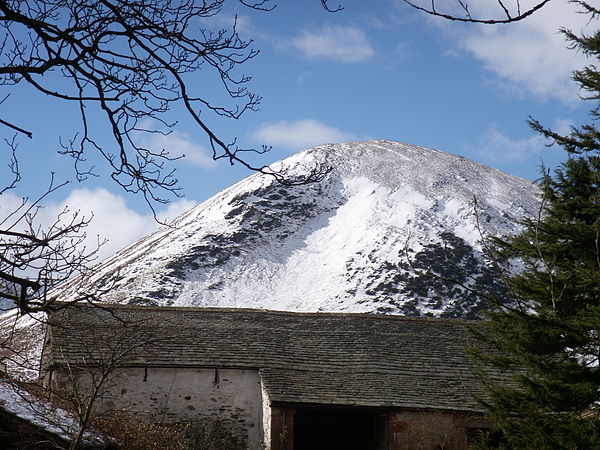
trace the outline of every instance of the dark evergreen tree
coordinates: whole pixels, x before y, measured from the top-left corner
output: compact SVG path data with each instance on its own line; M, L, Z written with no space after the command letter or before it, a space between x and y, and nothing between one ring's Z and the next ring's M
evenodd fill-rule
M595 105L590 114L591 121L563 136L544 127L536 120L530 122L532 128L562 146L568 154L568 159L553 172L545 172L540 182L543 201L540 216L525 221L523 233L505 242L496 242L500 261L518 266L518 274L505 279L514 301L511 307L500 307L490 315L488 340L500 352L484 356L498 367L516 372L514 387L500 387L489 383L490 401L486 403L487 412L504 435L504 444L507 448L524 449L600 449L600 146L600 130L597 125L600 118L600 69L592 63L584 69L574 72L574 78ZM589 36L578 36L567 30L563 31L573 48L586 54L595 62L600 61L600 30ZM577 2L594 21L600 17L600 10L584 2Z

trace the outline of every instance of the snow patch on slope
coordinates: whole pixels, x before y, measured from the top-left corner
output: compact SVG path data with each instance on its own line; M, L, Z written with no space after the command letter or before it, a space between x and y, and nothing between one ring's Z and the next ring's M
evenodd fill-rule
M486 262L481 243L482 236L511 234L519 231L515 220L538 210L537 192L531 183L461 157L438 151L390 141L371 141L362 143L332 144L309 149L280 162L276 166L288 168L290 176L306 173L318 164L334 168L322 182L298 186L283 186L267 175L255 174L227 189L181 216L172 227L159 230L100 264L90 279L94 284L111 287L104 299L111 302L160 305L246 307L307 311L340 311L443 315L472 318L483 306L479 300L457 285L440 284L440 277L454 277L470 287L493 283L495 274ZM60 295L67 298L74 293L66 289Z

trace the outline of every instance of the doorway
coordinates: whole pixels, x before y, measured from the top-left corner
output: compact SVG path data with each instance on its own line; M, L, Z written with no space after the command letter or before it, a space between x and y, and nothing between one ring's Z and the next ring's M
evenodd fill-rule
M387 450L387 414L359 411L310 409L297 409L294 419L294 450L331 450L335 449L354 450Z

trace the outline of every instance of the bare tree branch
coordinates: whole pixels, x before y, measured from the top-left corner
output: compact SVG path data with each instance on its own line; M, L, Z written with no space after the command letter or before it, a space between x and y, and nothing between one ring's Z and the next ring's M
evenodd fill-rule
M107 164L111 178L128 192L142 195L150 206L167 202L170 195L179 195L179 187L173 171L165 164L182 156L169 154L168 149L156 149L140 144L143 133L172 129L176 122L170 115L180 104L210 142L213 159L223 159L284 180L286 175L265 166L254 166L241 156L246 152L264 153L265 148L238 147L234 138L231 144L214 132L210 123L212 119L239 119L246 111L258 109L262 98L247 88L251 77L239 72L239 67L259 54L251 39L243 39L238 33L236 20L229 28L218 29L211 25L210 19L220 13L226 0L199 2L191 0L39 0L35 2L0 0L0 88L23 84L44 95L78 106L81 128L69 138L61 138L62 154L72 157L78 180L98 175L100 170L87 165L86 155L99 153ZM272 0L238 1L243 5L256 10L269 11L275 7ZM0 124L31 137L35 133L0 117ZM312 182L325 174L318 170L299 182ZM330 8L328 0L320 0L324 9L333 12L341 10L341 6ZM105 142L105 125L109 130L111 141ZM104 120L104 125L90 120L92 116ZM198 83L198 76L207 81Z
M25 197L11 211L2 211L3 215L0 219L0 299L4 308L18 307L22 313L27 313L48 310L55 300L49 293L59 284L86 271L89 264L94 260L98 250L104 242L97 242L96 248L86 248L83 244L86 238L85 230L92 217L84 217L77 211L71 212L67 209L62 210L51 223L42 225L37 219L42 203L47 196L63 187L68 183L56 183L52 173L50 182L44 193L31 201ZM9 189L13 189L21 178L16 153L16 145L14 141L5 141L11 153L8 166L14 176L12 182L0 190L0 200ZM84 284L82 279L78 298L86 298L95 297L89 288L83 288Z
M502 0L496 0L498 15L497 17L474 17L469 6L469 2L464 0L444 1L431 0L427 1L402 0L407 4L413 8L431 15L454 21L494 25L495 24L506 24L520 21L530 16L538 11L550 2L550 0L541 0L524 10L521 9L520 0L515 0L509 7L507 2ZM446 9L438 9L438 3L449 5ZM453 9L452 5L456 6Z
M262 98L248 89L250 77L238 71L240 66L258 55L251 39L245 40L237 32L237 18L229 28L215 28L210 20L221 11L226 1L236 1L251 9L269 11L276 7L272 0L212 0L201 2L193 0L0 0L0 89L23 85L42 95L76 107L81 121L71 137L59 137L60 153L73 158L76 180L82 181L105 172L127 192L142 195L156 218L156 205L168 202L168 195L179 195L178 181L169 163L182 157L144 143L143 137L157 133L168 135L178 123L172 115L173 108L183 109L208 140L215 160L222 159L274 177L284 184L299 184L321 180L332 169L318 165L305 176L290 177L286 170L251 164L244 156L248 152L265 153L269 147L239 147L235 138L229 143L215 132L209 122L213 119L238 119L247 111L257 109ZM3 211L4 217L0 217L0 299L8 300L24 313L49 310L55 301L50 293L54 287L85 272L102 242L91 249L84 248L85 230L91 218L65 209L45 228L36 220L44 199L67 183L56 183L52 174L50 186L33 202L26 198L12 211ZM0 196L15 188L22 178L16 154L18 133L33 138L35 130L15 125L9 118L0 118L0 124L17 135L4 139L8 149L8 170L11 178L0 186ZM94 300L98 293L82 283L77 299ZM88 156L101 155L108 170L88 162ZM331 8L327 0L320 0L324 9L333 12L341 10L341 6ZM206 81L198 84L199 75Z

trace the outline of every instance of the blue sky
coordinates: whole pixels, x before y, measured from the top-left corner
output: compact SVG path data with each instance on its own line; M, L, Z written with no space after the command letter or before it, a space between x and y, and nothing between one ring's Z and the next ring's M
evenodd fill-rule
M234 1L212 20L211 26L229 26L237 15L238 30L243 38L252 38L260 54L239 69L253 78L248 87L263 97L259 112L249 112L236 121L205 115L206 122L227 142L236 137L243 146L273 145L272 151L253 160L264 165L311 146L331 142L391 139L459 154L518 176L536 179L542 161L551 168L565 157L559 149L546 148L544 139L532 133L525 123L529 115L560 131L585 120L589 105L579 100L577 88L570 80L570 71L585 64L584 56L568 50L558 28L564 26L578 32L585 29L588 17L577 14L574 5L555 1L534 16L520 23L500 26L481 26L434 19L409 8L401 0L381 0L374 2L343 0L344 10L335 14L323 11L318 0L281 1L271 13L253 11ZM3 196L0 213L15 205L20 196L34 196L46 187L51 169L57 173L58 180L72 180L71 162L56 153L60 136L71 135L78 118L76 109L43 99L21 86L11 89L11 96L3 105L15 123L27 123L34 133L34 139L19 139L23 181L15 192ZM71 210L94 211L95 218L88 234L100 234L112 240L102 253L103 257L155 228L147 206L139 198L127 195L106 176L80 183L72 182L47 201L46 221L67 204ZM187 156L174 164L185 198L175 198L162 214L173 216L250 174L244 169L210 161L205 135L182 116L175 132L153 144ZM485 15L496 2L474 4ZM198 85L203 85L203 74L198 74Z

